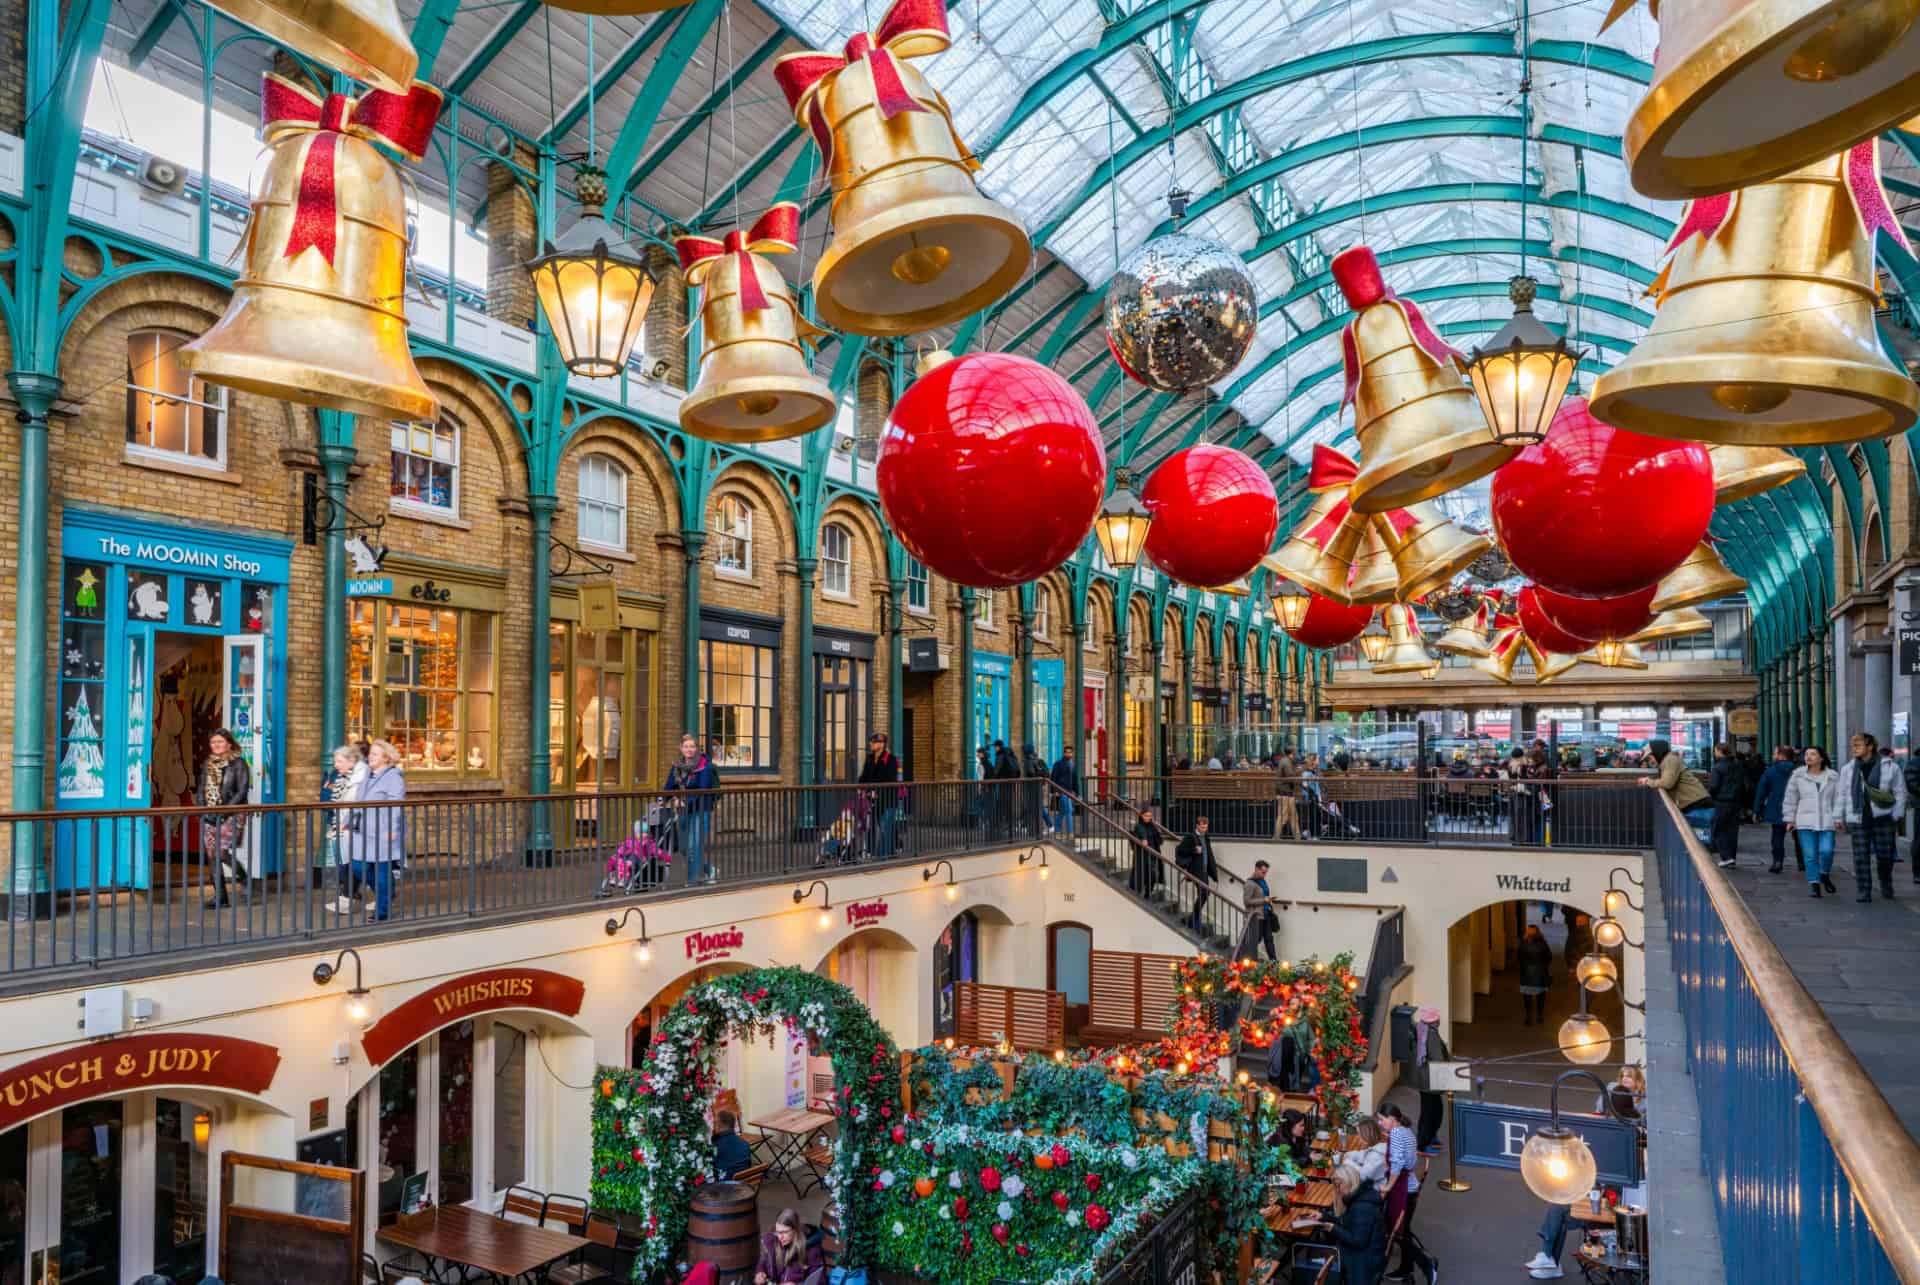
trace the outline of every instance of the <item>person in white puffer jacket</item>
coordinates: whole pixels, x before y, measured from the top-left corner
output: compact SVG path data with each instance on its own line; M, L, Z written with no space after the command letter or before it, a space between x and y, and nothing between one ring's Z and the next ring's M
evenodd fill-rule
M1793 834L1803 861L1811 895L1817 899L1824 891L1837 892L1830 876L1836 833L1844 822L1839 791L1839 773L1832 770L1824 748L1810 745L1803 754L1803 766L1795 769L1787 782L1780 812L1789 833Z

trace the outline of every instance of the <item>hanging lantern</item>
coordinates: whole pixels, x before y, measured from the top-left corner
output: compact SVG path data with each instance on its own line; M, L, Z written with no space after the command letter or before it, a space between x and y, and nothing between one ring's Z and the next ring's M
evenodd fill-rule
M1250 573L1271 549L1278 524L1278 504L1270 476L1244 453L1224 446L1203 443L1171 454L1150 476L1141 497L1154 518L1145 541L1145 552L1155 565L1177 581L1197 588L1223 584Z
M1538 283L1530 276L1518 275L1509 280L1509 296L1515 310L1512 319L1482 348L1475 348L1466 369L1495 443L1518 447L1543 441L1582 356L1536 318L1532 311Z
M1651 624L1624 641L1642 645L1665 639L1700 633L1710 633L1714 629L1711 620L1696 609L1688 607L1670 610L1660 613Z
M1571 596L1610 597L1643 589L1681 564L1705 533L1713 512L1712 469L1704 446L1672 442L1619 430L1594 418L1582 397L1566 398L1545 441L1526 448L1493 476L1489 505L1495 534L1514 567L1535 582Z
M1259 312L1257 289L1240 255L1210 240L1174 231L1140 245L1121 262L1110 281L1104 301L1107 344L1124 371L1137 382L1162 392L1180 394L1201 390L1225 377L1240 364L1255 336ZM1186 193L1171 193L1176 221L1185 211Z
M1382 625L1380 616L1376 614L1357 641L1364 658L1369 664L1377 663L1385 656L1391 640Z
M1559 1028L1557 1040L1559 1048L1572 1063L1583 1065L1596 1065L1607 1061L1611 1056L1613 1042L1609 1030L1601 1019L1582 1010L1566 1019Z
M1391 603L1380 611L1387 629L1387 645L1380 656L1372 659L1371 672L1376 675L1425 672L1433 663L1433 658L1427 653L1412 605Z
M373 89L356 100L337 94L321 100L285 78L268 73L261 84L262 137L271 154L252 206L243 267L225 314L211 329L179 350L179 363L190 376L247 392L381 419L434 420L439 405L419 375L408 348L404 297L408 240L405 197L399 173L375 145L376 141L417 163L429 144L442 101L438 90L419 83L403 96Z
M1657 613L1684 607L1694 607L1745 591L1748 582L1728 568L1715 550L1711 540L1702 540L1682 565L1660 581L1652 606Z
M1103 505L1094 525L1094 533L1108 565L1116 572L1124 572L1138 562L1152 522L1152 516L1133 489L1133 478L1130 468L1117 467L1114 474L1114 488Z
M1312 601L1313 596L1291 581L1276 574L1270 581L1270 593L1276 617L1283 630L1291 634L1301 628Z
M544 254L526 264L544 315L569 373L608 379L621 374L638 338L656 284L639 256L601 214L608 194L605 171L584 167L577 177L575 193L580 205L579 219L558 241L544 244Z
M1415 305L1396 296L1386 285L1372 250L1358 245L1333 258L1330 271L1355 315L1342 332L1344 380L1342 407L1354 403L1355 434L1362 446L1359 470L1349 497L1355 509L1368 514L1403 507L1454 489L1487 474L1512 457L1513 448L1494 441L1487 422L1461 378L1462 355L1438 336Z
M1488 657L1491 653L1488 635L1493 613L1491 606L1483 600L1469 615L1453 623L1432 645L1437 652L1474 658Z
M1557 1126L1557 1122L1529 1135L1522 1149L1520 1165L1526 1186L1539 1199L1557 1205L1571 1205L1593 1189L1597 1175L1596 1161L1586 1141L1577 1132Z
M735 443L772 441L804 434L834 419L838 409L829 384L812 373L806 346L822 333L802 316L781 273L761 256L795 250L801 213L794 203L778 203L747 231L731 230L723 240L690 236L676 238L675 247L689 288L702 288L701 326L702 350L697 384L680 403L679 418L684 430L707 440Z
M816 265L812 286L819 315L837 329L863 335L895 335L930 330L958 321L998 299L1018 282L1032 257L1029 235L1013 211L980 195L972 177L979 164L957 136L946 101L908 61L940 53L950 46L943 0L896 0L872 33L854 33L841 56L813 50L784 55L774 63L774 75L800 125L810 130L823 155L832 190L833 236Z
M929 363L892 408L883 435L874 477L887 521L912 555L942 577L974 588L1005 588L1039 578L1070 558L1092 527L1105 488L1107 465L1098 425L1078 392L1061 376L1031 360L1011 353L979 352Z
M1716 443L1708 446L1714 477L1716 506L1733 503L1784 485L1805 474L1806 466L1801 458L1782 448L1765 446Z
M1649 0L1659 26L1652 84L1626 123L1622 147L1634 189L1658 200L1704 197L1778 177L1866 140L1920 112L1920 34L1911 0L1718 0L1714 3L1669 3L1663 8ZM1631 8L1634 0L1614 0L1601 31Z
M1903 433L1920 415L1920 387L1882 350L1876 324L1875 242L1881 235L1909 249L1879 178L1876 144L1871 142L1805 166L1782 178L1690 204L1669 246L1671 258L1655 283L1659 307L1650 329L1619 364L1597 379L1592 398L1594 415L1626 429L1663 436L1746 445L1834 444Z
M1652 602L1658 585L1649 585L1645 589L1611 598L1577 598L1561 594L1541 586L1530 586L1527 591L1545 618L1564 633L1589 644L1608 639L1626 639L1653 622Z
M419 64L416 49L407 27L392 0L214 0L211 6L274 39L289 49L376 89L402 96L409 94Z

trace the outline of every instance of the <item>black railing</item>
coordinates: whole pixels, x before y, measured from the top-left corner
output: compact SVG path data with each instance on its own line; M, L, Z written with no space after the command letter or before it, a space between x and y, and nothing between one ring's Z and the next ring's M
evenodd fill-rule
M1241 881L1223 868L1216 872L1226 891L1184 869L1169 849L1176 851L1182 835L1167 828L1154 826L1151 843L1141 837L1142 823L1136 814L1110 812L1107 806L1092 804L1069 792L1074 811L1072 835L1056 833L1057 838L1096 860L1123 881L1130 892L1180 920L1192 935L1215 950L1232 950L1242 941L1248 919L1240 891ZM1060 793L1049 786L1050 796Z
M1389 996L1391 986L1405 962L1405 908L1396 908L1376 918L1373 942L1361 995L1361 1012L1362 1028L1372 1036L1375 1015Z
M1178 1199L1135 1243L1121 1260L1099 1277L1099 1285L1191 1285L1202 1277L1200 1258L1200 1227L1197 1192L1190 1191Z
M422 926L618 897L669 894L693 886L752 884L831 867L911 859L1027 841L1043 833L1041 781L744 788L662 795L658 792L235 807L55 812L0 815L0 836L6 841L8 913L0 974L282 941L344 937L383 922Z

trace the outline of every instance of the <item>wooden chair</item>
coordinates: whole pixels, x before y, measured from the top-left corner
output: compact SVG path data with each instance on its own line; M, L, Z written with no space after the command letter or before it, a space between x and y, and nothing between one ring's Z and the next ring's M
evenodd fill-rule
M1334 1268L1339 1263L1339 1255L1337 1251L1327 1257L1315 1279L1315 1285L1326 1285ZM1368 1285L1374 1285L1371 1281Z
M771 1168L770 1164L764 1162L741 1169L734 1174L730 1181L746 1184L751 1187L757 1194Z
M561 1230L576 1236L583 1235L589 1212L587 1202L578 1197L553 1193L546 1198L541 1225L546 1226L558 1222Z
M590 1243L578 1260L552 1269L546 1275L547 1285L592 1285L596 1282L625 1279L621 1272L618 1226L610 1216L598 1211L589 1211L586 1217L583 1234Z
M802 1198L814 1187L824 1187L826 1173L830 1170L833 1162L833 1148L830 1142L821 1142L806 1149L802 1154L802 1159L810 1174L797 1185L797 1195Z
M546 1194L521 1185L516 1185L509 1188L504 1198L499 1216L506 1221L527 1223L538 1226L544 1223L547 1200Z

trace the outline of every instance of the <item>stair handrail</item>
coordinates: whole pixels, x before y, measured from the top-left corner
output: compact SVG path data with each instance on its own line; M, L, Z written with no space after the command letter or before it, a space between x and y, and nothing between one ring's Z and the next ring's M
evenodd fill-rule
M1093 817L1105 823L1121 839L1138 853L1143 853L1160 863L1167 873L1220 902L1225 908L1229 919L1238 915L1238 930L1229 939L1237 944L1244 937L1246 912L1243 902L1221 892L1205 881L1196 878L1173 860L1144 843L1112 817L1087 802L1071 791L1054 786L1056 792L1072 802L1075 812ZM1244 883L1222 867L1220 872L1236 883ZM1175 835L1174 831L1161 827L1168 835Z

